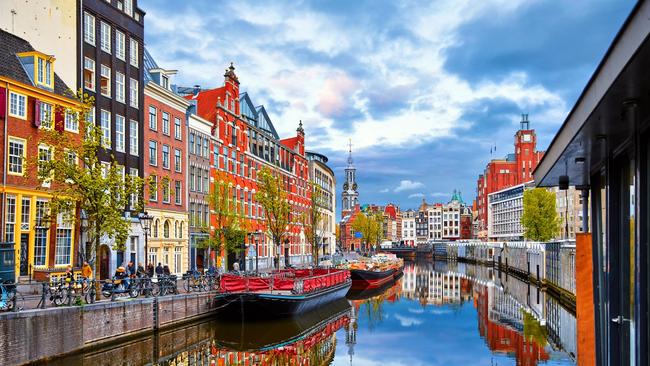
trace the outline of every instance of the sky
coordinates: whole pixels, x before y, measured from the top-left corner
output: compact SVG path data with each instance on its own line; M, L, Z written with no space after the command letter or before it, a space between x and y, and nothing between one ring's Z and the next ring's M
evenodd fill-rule
M525 112L538 135L538 149L545 150L597 66L634 4L633 0L547 1L523 0L446 0L422 1L364 0L275 1L213 0L174 1L140 0L139 5L145 12L145 45L161 67L180 71L173 82L183 86L221 87L225 68L233 61L241 84L240 91L247 91L256 105L264 104L281 138L294 136L300 119L304 125L307 149L325 154L337 177L338 211L350 139L361 203L397 203L402 209L415 208L422 202L448 202L454 189L459 189L468 204L475 198L476 180L489 160L513 152L514 135Z

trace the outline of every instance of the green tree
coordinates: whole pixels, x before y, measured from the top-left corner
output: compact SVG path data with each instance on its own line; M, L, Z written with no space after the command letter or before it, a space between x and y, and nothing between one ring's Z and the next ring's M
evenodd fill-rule
M310 244L313 263L314 265L318 265L318 256L320 243L323 231L323 216L322 211L324 204L324 197L322 188L310 180L310 205L302 215L302 222L306 237Z
M39 143L46 145L61 157L46 158L41 152L34 162L37 168L39 182L49 182L49 187L44 189L51 194L49 205L49 220L55 220L59 214L79 224L84 216L87 241L91 244L86 247L79 246L82 259L88 261L93 267L96 276L96 254L103 237L113 241L113 250L123 250L130 233L133 213L141 212L143 205L142 191L144 182L142 178L125 174L125 168L117 164L112 155L108 162L99 159L99 155L106 152L105 148L111 141L104 139L101 126L88 122L95 99L80 92L78 96L79 110L58 110L57 113L69 113L74 116L82 135L65 132L62 126L44 130Z
M238 212L241 206L237 204L232 193L234 188L231 183L227 181L227 177L223 172L218 173L208 198L210 208L214 213L210 216L215 218L215 225L212 230L210 223L203 223L203 231L209 233L208 238L197 243L197 248L208 248L208 254L209 262L212 263L212 256L210 252L214 250L217 256L221 256L223 251L226 258L228 253L241 251L246 235L245 224L246 224L243 213ZM192 220L196 223L196 218L189 218ZM223 266L227 268L227 263Z
M544 242L553 238L558 234L560 226L559 219L556 210L555 202L556 198L554 193L542 188L536 188L524 191L523 202L523 213L521 219L521 223L525 230L524 235L527 239Z
M290 222L289 217L291 210L287 195L282 183L282 179L276 171L272 171L268 168L264 167L258 174L258 190L255 195L256 200L260 203L264 211L263 215L267 230L276 248L280 248L281 244L287 235L287 229ZM275 257L278 270L280 266L280 254L278 250Z
M381 239L383 235L383 219L380 213L368 213L360 212L354 219L352 226L353 230L362 234L362 247L364 252L368 252L371 246L375 249L377 244Z

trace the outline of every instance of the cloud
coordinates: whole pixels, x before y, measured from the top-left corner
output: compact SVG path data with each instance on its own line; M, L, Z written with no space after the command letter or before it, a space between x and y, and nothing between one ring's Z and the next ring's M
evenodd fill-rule
M430 312L431 314L436 315L441 315L450 314L452 311L448 309L432 309Z
M401 326L406 327L410 327L415 325L419 325L423 323L423 321L419 319L412 317L407 317L399 314L395 314L394 317L399 320Z
M424 309L418 308L409 308L408 311L409 313L418 314L422 314L424 313Z
M433 192L435 193L430 193L430 196L433 197L445 197L450 196L450 194L445 192Z
M382 193L385 193L389 192L389 189L387 188L383 188L385 189L382 189L378 192Z
M421 193L415 193L408 195L408 197L409 199L414 198L424 198L425 196L425 194Z
M408 180L401 180L399 186L394 189L394 192L399 192L418 189L418 188L422 188L425 186L421 182Z

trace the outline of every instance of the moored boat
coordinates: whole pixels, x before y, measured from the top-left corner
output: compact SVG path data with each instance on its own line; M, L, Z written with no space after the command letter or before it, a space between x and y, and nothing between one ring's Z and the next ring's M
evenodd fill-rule
M350 270L352 282L352 289L358 290L368 288L375 288L380 287L402 275L403 267L403 261L399 259L393 254L380 253L370 258L365 258L361 257L357 260L351 261L341 266Z
M351 285L350 271L342 269L302 269L300 270L287 270L277 271L265 276L243 276L231 274L222 275L220 281L219 292L214 299L218 317L250 319L291 317L315 309L338 299L344 298Z

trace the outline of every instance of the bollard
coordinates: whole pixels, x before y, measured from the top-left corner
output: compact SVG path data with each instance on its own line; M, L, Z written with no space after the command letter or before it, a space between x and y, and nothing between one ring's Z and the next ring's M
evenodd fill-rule
M153 329L158 331L159 327L159 309L158 296L154 296L153 303L152 301L153 311Z
M45 309L46 294L47 288L47 284L48 283L44 282L42 284L42 291L40 305L39 303L41 309Z

